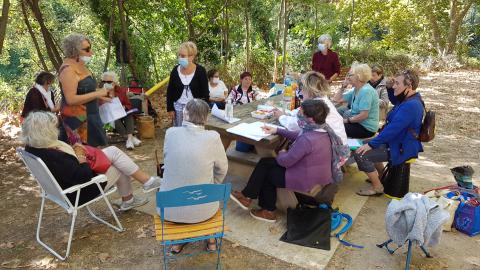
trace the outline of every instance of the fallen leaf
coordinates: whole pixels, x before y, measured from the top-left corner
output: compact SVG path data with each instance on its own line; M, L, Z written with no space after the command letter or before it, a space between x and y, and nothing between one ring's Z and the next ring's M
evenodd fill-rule
M14 242L4 242L6 243L1 243L0 246L1 249L10 249L14 247L15 247L15 246Z
M110 255L107 253L100 253L98 256L101 262L104 263L108 261L109 258L110 260Z

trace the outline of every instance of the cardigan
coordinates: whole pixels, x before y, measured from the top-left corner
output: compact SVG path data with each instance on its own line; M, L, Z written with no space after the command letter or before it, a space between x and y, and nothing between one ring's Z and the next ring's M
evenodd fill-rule
M392 165L397 165L402 163L409 159L418 157L418 153L423 151L422 145L418 139L413 135L411 129L417 134L419 134L422 123L424 110L420 94L418 93L408 98L402 102L399 102L393 94L393 89L388 90L390 101L395 105L388 114L387 117L385 126L379 134L368 143L370 147L377 148L383 144L387 145L390 151L389 161L391 161Z
M285 129L278 129L276 133L294 142L287 152L280 152L276 159L279 165L286 168L285 175L285 185L287 189L295 190L303 192L310 192L313 187L317 185L324 186L332 182L332 173L331 169L332 157L332 151L331 142L328 133L315 131L299 132L289 131Z
M340 67L341 67L339 59L337 53L334 52L329 49L328 50L327 55L323 55L321 51L315 52L312 58L312 70L316 71L324 75L327 80L329 80L334 73L340 74Z
M205 68L197 63L195 73L189 85L189 87L194 98L202 99L208 103L209 101L209 90L207 74ZM181 96L184 88L184 86L179 76L177 69L179 65L176 65L171 72L169 82L167 89L166 104L167 102L167 112L174 111L174 102L178 100Z
M26 96L24 103L24 106L21 115L22 118L26 118L30 112L35 111L45 111L50 112L51 110L46 103L46 102L43 96L37 88L33 87L29 91ZM51 91L51 98L53 103L55 104L53 91Z
M76 157L59 150L43 148L35 148L27 145L25 148L26 151L38 157L43 161L57 181L61 188L64 190L78 184L84 183L89 181L96 176L96 173L92 171L87 163L79 163ZM79 206L97 197L101 193L96 185L91 185L81 189L79 201ZM73 193L65 194L70 201L74 206L77 193L73 191ZM107 183L103 181L100 185L104 188Z
M228 167L228 162L224 148L221 142L220 135L215 131L209 130L205 130L204 127L195 125L187 121L183 121L183 126L167 128L164 143L164 175L160 191L166 191L181 187L192 185L222 183L227 173ZM165 208L165 219L173 222L190 223L197 223L208 219L214 215L220 207L218 202L183 207ZM156 210L160 213L159 209Z

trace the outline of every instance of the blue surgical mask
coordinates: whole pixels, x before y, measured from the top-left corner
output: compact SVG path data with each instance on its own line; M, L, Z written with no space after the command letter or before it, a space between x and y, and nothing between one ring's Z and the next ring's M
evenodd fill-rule
M181 67L186 68L188 66L189 62L188 63L188 58L178 58L178 63Z
M326 48L325 44L319 43L318 45L318 49L321 51L324 51Z

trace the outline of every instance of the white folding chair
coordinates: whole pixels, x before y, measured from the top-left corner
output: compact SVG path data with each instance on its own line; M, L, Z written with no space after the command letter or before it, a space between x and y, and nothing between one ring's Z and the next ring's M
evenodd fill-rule
M40 186L42 199L37 228L36 233L36 238L39 243L58 258L64 261L69 255L77 213L81 208L86 207L90 215L97 220L120 232L124 230L113 209L106 196L116 191L115 187L104 192L100 184L107 181L106 175L99 175L84 183L76 185L62 191L62 189L45 164L40 158L30 153L19 147L16 150L33 177ZM69 215L73 215L67 245L66 253L63 257L40 239L40 232L43 213L46 198L65 209ZM117 226L110 223L95 215L88 205L103 199L105 201L116 222ZM81 189L95 183L100 190L100 195L90 201L79 206L79 201ZM76 192L76 200L73 206L65 194Z

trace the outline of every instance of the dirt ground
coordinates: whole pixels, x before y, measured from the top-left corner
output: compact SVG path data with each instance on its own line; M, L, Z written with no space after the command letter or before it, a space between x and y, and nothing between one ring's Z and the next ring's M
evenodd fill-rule
M11 130L2 127L0 134L0 201L0 269L160 269L163 265L160 246L153 236L152 217L133 210L118 215L126 231L119 234L95 222L83 210L79 216L70 257L66 262L56 260L34 240L40 201L38 188L28 175L13 149L20 144L10 136ZM454 182L448 168L469 163L478 173L480 169L480 135L479 120L480 114L479 71L458 71L453 73L432 73L422 78L419 89L429 108L437 111L437 135L434 141L424 145L425 151L412 167L410 190L420 192L430 188L442 186ZM387 239L384 216L388 201L385 197L369 198L345 239L357 244L365 245L365 249L354 249L340 246L326 269L403 269L406 249L399 249L393 256L374 245ZM480 236L472 238L458 232L443 233L441 244L429 250L435 258L426 259L418 248L414 248L411 269L480 269ZM298 267L243 247L225 240L222 259L225 269L298 269ZM44 240L61 249L67 240L66 235L69 225L63 210L48 202L43 224ZM151 141L132 152L134 158L153 161L153 148L161 143ZM173 269L182 269L215 259L212 254L195 259L188 258L172 263ZM97 208L101 216L108 214L102 205ZM187 247L187 251L203 248L198 244Z

